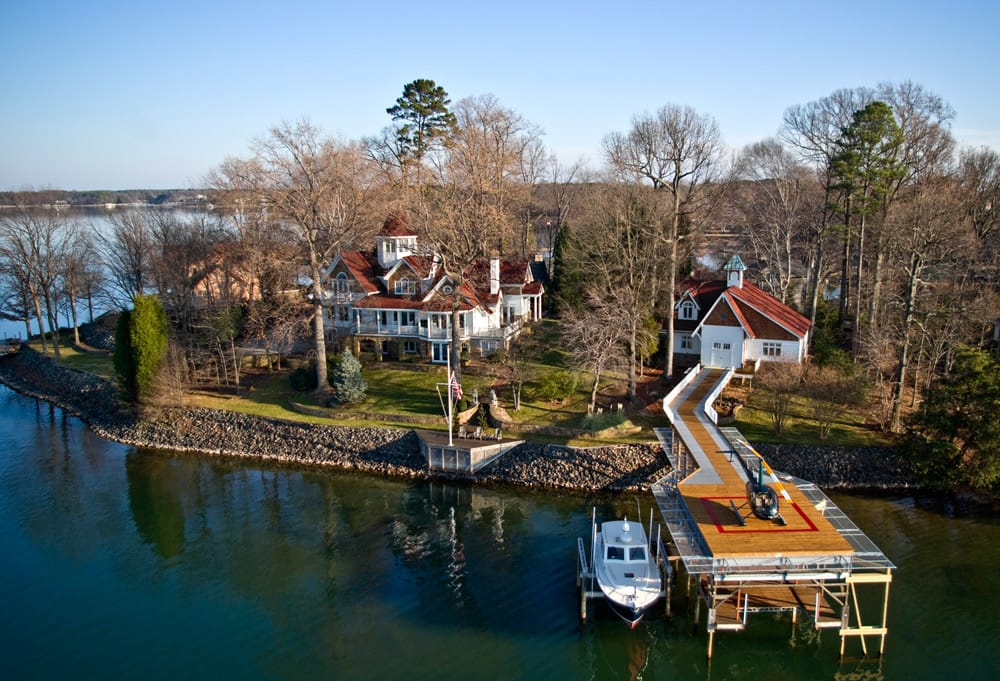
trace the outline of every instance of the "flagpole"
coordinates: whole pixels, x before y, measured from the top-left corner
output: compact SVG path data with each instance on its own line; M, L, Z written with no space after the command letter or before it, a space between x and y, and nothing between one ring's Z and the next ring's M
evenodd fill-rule
M452 406L453 389L452 384L453 378L452 371L449 364L447 375L448 377L447 393L448 397L448 443L449 447L453 446L453 429Z

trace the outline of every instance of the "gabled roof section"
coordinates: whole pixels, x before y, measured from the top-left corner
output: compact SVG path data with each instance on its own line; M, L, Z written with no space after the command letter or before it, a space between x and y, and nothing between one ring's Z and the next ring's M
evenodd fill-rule
M418 281L423 281L431 277L434 270L434 262L432 258L425 256L419 256L411 255L403 258L398 261L388 270L381 275L382 282L386 283L395 278L400 274L402 270L409 270Z
M678 299L678 306L687 296L696 302L700 313L697 320L685 320L675 319L675 329L679 331L692 332L698 331L715 306L723 299L747 334L753 338L768 338L768 333L761 323L761 317L765 318L799 339L805 338L811 326L810 320L751 283L744 283L741 288L727 286L726 282L721 280L705 281L686 280L680 286L682 292Z
M690 298L695 304L699 313L696 318L692 320L675 319L675 330L687 332L693 332L700 324L700 320L704 318L706 312L711 309L725 288L725 282L715 280L711 281L685 280L680 283L678 287L681 291L676 303L678 310L680 305L686 298Z
M531 279L532 273L526 261L500 261L500 281L501 285L515 285L528 283Z
M522 286L522 295L541 295L544 291L543 285L541 281L533 281Z
M482 307L487 313L492 313L491 307L498 300L500 296L491 296L476 288L475 284L465 281L456 291L447 289L455 286L454 280L447 273L441 272L436 277L434 281L420 301L423 309L435 311L451 310L453 296L458 295L461 300L459 308L462 312Z
M737 301L738 306L751 308L800 338L805 338L811 326L810 320L772 296L752 284L744 283L742 288L727 288L725 295Z
M330 272L336 267L338 258L344 263L347 268L354 276L367 294L379 293L380 289L377 283L377 276L375 268L365 253L360 251L345 251L338 254L331 265Z
M402 260L419 276L423 279L430 277L434 268L434 258L422 255L407 255Z
M379 232L379 236L390 237L401 237L418 236L409 228L409 221L405 213L401 211L394 211L389 215L384 223L381 231Z

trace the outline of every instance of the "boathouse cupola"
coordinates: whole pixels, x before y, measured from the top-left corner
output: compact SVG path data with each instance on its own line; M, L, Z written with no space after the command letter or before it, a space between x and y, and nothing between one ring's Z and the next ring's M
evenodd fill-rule
M390 269L399 261L415 252L417 241L417 235L410 230L408 220L404 213L396 211L390 214L386 220L381 231L376 237L376 249L379 265L386 270Z
M731 287L742 288L743 284L743 272L747 269L739 255L734 254L727 263L724 269L727 273L727 287Z

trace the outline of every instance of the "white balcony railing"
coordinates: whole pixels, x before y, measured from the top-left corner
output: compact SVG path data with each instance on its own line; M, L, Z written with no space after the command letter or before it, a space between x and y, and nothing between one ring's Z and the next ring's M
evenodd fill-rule
M349 323L343 322L336 322L339 328L350 328L356 334L403 338L434 340L451 340L451 328L429 327L421 327L417 325L383 324L376 322L360 322L356 320ZM470 333L467 329L460 329L460 338L464 340L475 339L506 340L519 334L524 324L520 319L513 323L499 328L478 329Z

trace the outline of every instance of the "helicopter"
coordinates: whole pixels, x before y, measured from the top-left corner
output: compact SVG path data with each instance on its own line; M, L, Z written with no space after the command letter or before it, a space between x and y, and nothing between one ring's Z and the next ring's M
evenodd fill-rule
M746 491L747 502L738 508L731 500L730 504L740 524L744 526L746 517L740 510L748 504L753 515L760 519L772 521L781 525L787 524L785 520L781 515L778 496L774 488L764 483L764 476L765 470L785 499L791 501L790 496L773 471L760 454L746 443L742 441L743 446L757 457L758 462L757 471L753 471L750 466L737 451L731 449L727 452L739 462L747 476Z

